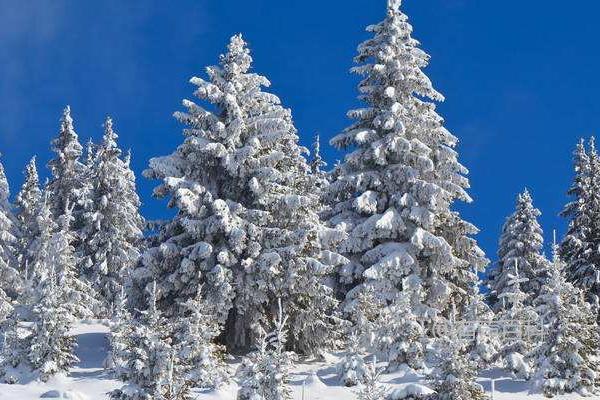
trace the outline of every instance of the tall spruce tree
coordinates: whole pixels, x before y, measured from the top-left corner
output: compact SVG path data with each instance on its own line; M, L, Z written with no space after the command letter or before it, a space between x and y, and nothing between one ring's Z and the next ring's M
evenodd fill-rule
M125 336L122 338L124 347L120 356L124 361L120 373L125 382L124 386L109 393L111 400L143 400L152 399L185 400L190 399L189 387L182 373L178 368L179 364L175 363L174 352L170 342L170 327L168 321L161 314L156 305L157 293L156 284L152 283L147 294L148 298L147 302L148 308L135 317L128 320L129 327L123 332Z
M73 249L69 244L69 237L65 235L65 228L58 228L51 215L48 202L43 201L36 218L38 225L39 233L34 246L35 251L29 271L26 289L19 297L19 307L15 308L10 318L6 335L10 350L5 354L6 360L2 363L4 380L14 382L16 378L11 375L11 369L20 365L31 370L45 381L57 373L67 371L77 360L74 354L75 342L73 337L69 335L70 328L78 311L87 307L90 303L86 297L74 296L79 293L89 296L87 288L79 289L69 274L69 269L74 267ZM24 329L30 330L26 335L19 331ZM64 217L69 218L68 210Z
M117 135L113 129L112 119L106 118L103 140L88 167L88 178L91 183L88 196L89 202L85 208L82 251L82 273L93 286L100 296L106 312L111 312L122 290L124 282L139 259L140 254L139 247L142 241L144 221L139 212L140 201L136 192L135 177L128 163L122 157L122 153L117 144Z
M534 386L549 397L561 394L575 392L586 395L590 395L599 392L600 360L600 350L598 346L600 342L600 335L591 306L584 300L581 291L564 279L565 265L558 254L558 250L555 246L553 264L548 282L543 286L540 294L535 303L539 314L543 316L547 335L543 344L534 352L535 372L533 378Z
M281 302L279 303L278 317L275 321L275 329L260 339L258 349L244 358L237 372L239 383L239 389L237 395L237 400L291 400L293 395L289 385L290 371L295 357L293 353L285 351L288 332L286 326L287 318L283 314Z
M437 317L447 316L452 302L462 311L467 304L469 287L478 279L475 271L481 270L489 262L472 237L478 230L451 209L456 200L469 202L467 171L458 161L454 148L459 140L444 128L442 119L435 110L435 102L445 99L432 86L422 69L428 65L429 56L418 48L419 43L411 37L412 28L399 8L400 0L388 1L386 19L366 29L374 35L359 46L353 72L364 77L357 88L366 107L352 110L347 115L356 121L342 133L334 137L331 142L338 149L352 149L341 166L336 168L336 179L330 186L328 202L333 204L330 223L348 231L349 237L341 246L341 251L351 262L340 270L340 279L349 290L345 309L352 315L356 293L370 286L384 303L392 304L402 291L405 278L411 283L415 294L411 308L419 320L428 325Z
M68 105L64 110L60 123L60 127L58 135L52 142L52 149L55 153L55 157L47 164L53 176L47 186L47 191L49 196L50 212L57 218L65 212L67 204L76 205L75 215L79 217L80 190L83 182L82 175L85 169L80 160L83 148L79 142L78 136L74 128L70 108Z
M567 193L574 198L563 210L562 215L569 219L569 228L560 248L560 254L567 266L566 273L567 279L572 282L585 293L586 299L593 304L598 304L600 296L600 159L596 150L594 137L589 141L589 151L586 151L584 142L580 141L575 152L575 176L573 184Z
M224 335L229 348L249 348L267 328L275 311L274 299L280 297L283 301L294 329L287 344L299 351L313 352L329 343L334 331L330 313L336 305L331 289L324 285L323 279L331 270L330 262L337 258L331 250L341 238L342 233L325 227L318 218L319 198L313 189L315 180L303 155L307 150L298 145L298 136L289 111L283 107L277 97L261 89L271 84L266 78L250 71L252 58L244 40L238 35L231 38L227 53L220 57L220 65L207 68L208 80L197 78L191 80L198 88L194 95L217 109L213 112L189 100L183 102L188 111L175 114L184 125L185 142L171 155L152 159L145 175L164 182L154 190L157 197L170 197L169 205L178 209L176 217L163 227L156 244L143 255L141 266L134 272L134 281L142 288L155 278L160 286L160 304L169 316L178 314L174 306L194 297L202 284L203 298L219 311L217 317L225 327Z
M539 210L534 207L530 193L526 190L517 196L515 211L507 219L503 226L499 244L498 255L499 259L496 267L491 271L488 284L490 290L488 298L491 305L496 311L503 307L499 299L505 291L512 290L508 283L515 274L518 268L520 277L528 279L521 284L521 289L528 297L524 303L531 304L539 292L549 268L548 261L542 253L543 249L543 231L537 219L541 214Z
M0 297L4 298L6 295L12 298L16 298L22 284L20 276L18 272L18 247L17 238L19 235L15 217L13 213L12 205L9 201L10 192L9 186L2 163L0 163Z
M17 196L16 201L17 211L16 216L20 230L19 247L20 251L19 264L21 271L26 271L27 267L34 255L32 252L32 246L39 233L38 225L36 219L38 215L42 199L42 192L40 188L35 155L27 165L25 171L25 179L20 191Z
M55 273L51 269L48 278L37 287L39 297L31 312L32 334L26 338L29 348L27 359L31 368L39 374L41 379L45 381L57 373L66 371L79 360L74 353L76 345L75 340L69 333L73 320L68 308L68 303L64 303L64 287L60 287Z
M512 325L517 332L523 332L523 327L529 325L539 323L539 316L533 306L526 304L526 300L530 297L522 290L522 286L527 283L527 278L520 277L518 267L516 265L512 273L507 274L507 287L499 296L498 301L501 306L498 311L496 318L501 326L507 324ZM504 343L494 358L501 360L506 370L510 372L516 377L520 379L529 379L531 376L531 368L530 361L527 357L534 348L536 344L533 339L528 335L517 334Z
M50 241L50 254L53 256L47 261L56 271L57 277L57 281L61 288L61 294L60 298L63 302L64 306L73 318L90 318L97 314L101 306L100 302L97 299L97 294L92 286L86 281L80 278L77 272L77 258L75 253L75 249L72 244L74 240L74 234L71 229L71 225L73 221L72 212L72 208L67 204L68 209L65 212L58 220Z
M455 340L444 339L441 344L443 349L441 353L442 358L430 378L432 381L435 392L425 398L429 400L484 400L489 398L483 389L476 381L477 373L476 363L469 359L465 345L459 341Z

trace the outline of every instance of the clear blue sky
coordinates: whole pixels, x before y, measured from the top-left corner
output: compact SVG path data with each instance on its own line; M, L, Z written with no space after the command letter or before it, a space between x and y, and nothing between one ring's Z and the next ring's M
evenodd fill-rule
M50 157L49 141L55 136L62 107L70 103L81 140L100 138L105 115L113 116L123 148L132 148L135 173L141 173L150 157L170 153L181 140L181 127L170 115L180 108L181 99L192 95L189 77L203 74L204 66L215 63L231 35L241 31L253 50L255 70L271 78L273 91L291 108L305 145L317 130L325 141L349 124L344 113L355 104L357 78L348 73L357 44L368 37L363 28L384 18L385 0L219 0L129 1L0 0L0 149L14 193L22 183L21 171L29 158L37 153L42 167ZM600 5L590 1L569 5L556 1L405 0L403 6L415 29L415 36L433 58L426 72L447 100L440 108L450 130L460 138L460 159L470 170L473 204L459 207L465 217L482 229L478 239L490 258L495 258L497 236L506 215L512 211L515 195L525 187L531 189L536 204L543 212L542 223L549 241L552 228L564 229L558 214L566 200L565 193L572 175L571 152L579 137L595 133L600 125L600 105L597 94L600 83L600 53L596 21ZM138 176L145 217L156 218L165 215L165 204L150 197L154 183ZM340 156L324 145L329 163Z

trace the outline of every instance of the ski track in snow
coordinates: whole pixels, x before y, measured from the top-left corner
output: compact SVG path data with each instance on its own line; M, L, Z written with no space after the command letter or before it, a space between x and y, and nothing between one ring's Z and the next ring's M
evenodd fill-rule
M107 393L111 390L120 387L121 383L105 373L102 366L107 350L106 336L109 330L106 326L98 323L80 323L75 326L72 333L76 336L78 344L76 354L80 360L78 364L72 368L67 376L57 376L45 383L35 381L23 384L0 384L0 400L30 400L44 398L52 398L76 400L101 400L108 399ZM335 367L338 357L331 355L325 362L301 363L294 369L290 382L294 392L294 400L355 400L355 388L345 388L338 383ZM547 399L541 395L528 395L529 383L521 381L515 381L499 370L489 370L482 373L478 381L489 395L490 387L490 378L494 378L496 390L494 400L516 400L520 399L535 400ZM206 391L199 390L195 394L197 400L236 400L237 385L232 382L218 390ZM408 384L418 382L421 377L401 371L382 375L381 382L391 389L400 388ZM553 398L562 400L583 399L577 395L566 395ZM309 383L303 384L306 379L312 372L316 372L317 380L313 376ZM585 399L600 399L599 395Z

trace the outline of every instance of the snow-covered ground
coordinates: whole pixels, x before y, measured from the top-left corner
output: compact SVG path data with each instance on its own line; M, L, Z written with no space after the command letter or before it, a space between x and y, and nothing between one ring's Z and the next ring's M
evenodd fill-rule
M99 323L77 324L73 332L78 342L77 355L80 361L66 376L58 376L45 383L34 381L10 385L0 383L0 400L27 400L45 398L51 398L78 400L98 400L107 398L107 392L121 385L104 372L102 366L107 350L106 336L109 328ZM292 384L294 391L294 400L348 400L355 399L354 389L341 386L338 382L335 371L336 356L332 355L324 362L300 363L292 375ZM542 395L528 395L528 383L514 380L497 370L483 372L479 380L488 393L490 392L490 378L494 379L496 388L494 400L516 400L520 399L535 400L545 399ZM404 388L419 381L421 377L401 372L382 375L382 383L388 386L391 390ZM233 382L217 391L199 391L196 395L198 400L234 400L237 390L236 384ZM568 400L581 398L576 395L555 397L557 399ZM600 399L600 395L593 398Z

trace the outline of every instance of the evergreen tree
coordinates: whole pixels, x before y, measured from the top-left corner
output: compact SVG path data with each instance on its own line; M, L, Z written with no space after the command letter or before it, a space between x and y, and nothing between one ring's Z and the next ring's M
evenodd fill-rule
M10 192L8 183L2 163L0 163L0 297L8 296L11 298L15 298L19 292L22 284L17 268L18 268L17 247L18 247L17 238L19 235L14 216L12 206L9 201Z
M486 303L484 294L480 290L480 284L472 286L471 293L471 299L466 311L465 316L466 320L470 322L474 333L474 339L468 344L469 358L476 363L477 367L481 369L486 368L492 365L493 361L501 346L499 337L496 331L490 328L489 324L494 320L495 315L490 306Z
M151 399L178 400L189 400L189 386L180 372L169 337L170 333L168 321L161 314L156 306L157 292L155 283L153 283L148 293L148 308L137 317L129 321L131 325L127 332L126 347L124 354L125 365L121 377L125 378L126 384L110 393L110 398L116 400L147 400Z
M357 385L365 382L367 372L366 365L360 352L359 340L355 334L350 336L346 354L339 363L337 367L337 373L340 381L343 385L348 387Z
M13 384L18 382L18 375L15 373L18 367L26 362L29 348L29 343L21 337L22 333L19 328L22 320L19 309L15 307L11 311L7 318L0 324L0 329L2 333L2 351L0 354L0 376L5 383Z
M51 236L50 247L50 253L52 256L46 263L56 269L58 282L61 288L62 293L61 298L66 309L74 318L92 318L100 307L100 302L96 299L97 295L93 288L85 281L79 278L76 272L76 267L77 259L75 255L75 250L72 244L74 240L74 235L71 230L72 216L72 208L67 204L68 208L63 215L59 217L58 224Z
M42 192L40 188L35 155L30 161L26 167L25 174L25 180L16 198L17 212L16 216L20 229L19 248L21 253L19 262L21 270L25 272L33 256L32 250L32 246L36 238L39 234L38 225L36 219L38 215L42 199Z
M109 351L107 357L104 362L104 368L112 372L117 379L123 380L127 378L126 358L127 354L127 339L131 332L132 323L131 325L132 316L127 307L127 302L125 290L123 289L117 299L110 323L109 346Z
M144 222L139 212L140 201L136 192L135 177L127 162L121 158L122 154L116 142L118 135L114 132L112 120L107 117L103 141L88 167L91 184L89 202L85 212L85 226L83 230L83 251L82 272L98 293L107 312L111 312L127 278L140 256L139 247L143 237L142 231Z
M393 302L382 310L374 324L375 350L384 357L388 364L387 371L394 371L404 363L414 369L420 369L424 367L425 349L428 343L423 339L427 336L419 316L420 312L412 308L423 301L420 281L415 280L416 275L412 275L404 279L402 284L403 290Z
M213 343L220 333L220 327L215 317L215 313L212 306L204 301L199 290L197 296L181 305L185 309L184 316L178 325L178 330L175 335L177 342L178 357L184 365L187 379L195 386L206 388L215 388L220 386L229 379L229 374L223 359L224 348Z
M83 181L82 176L85 170L84 165L79 161L82 154L82 147L78 140L78 136L74 128L70 107L68 106L64 109L60 124L60 129L58 135L52 142L52 149L56 155L48 164L52 177L47 186L47 191L49 195L50 209L51 213L58 218L66 209L67 204L76 205L75 217L79 218L80 189ZM79 220L77 226L79 228Z
M237 375L240 383L240 387L237 396L237 400L292 400L291 388L288 384L290 369L294 360L293 353L285 351L287 331L285 327L288 318L283 316L281 301L279 303L279 313L275 325L275 330L261 338L258 350L244 358L238 370Z
M309 163L311 173L315 178L315 187L321 192L325 190L329 184L329 178L327 172L322 170L328 165L323 159L320 152L320 135L315 133L314 139L310 162Z
M18 379L10 373L13 368L21 367L30 369L44 381L58 373L67 371L78 360L74 354L75 340L69 333L73 320L73 309L76 305L71 296L71 283L65 275L66 260L70 259L58 239L59 234L51 235L53 227L48 205L44 203L37 218L40 225L48 226L37 239L37 251L32 270L32 274L27 281L28 289L19 298L20 305L14 309L9 319L5 334L6 344L4 351L2 368L5 381L14 382ZM21 330L28 330L26 334Z
M535 310L532 306L524 304L528 296L523 292L521 288L524 283L527 283L527 278L520 278L518 269L515 265L514 274L508 274L507 288L499 297L499 301L502 306L496 316L501 325L506 324L511 324L516 335L503 346L494 358L503 360L505 369L511 372L519 379L529 379L531 376L531 367L527 357L533 349L535 344L531 338L522 334L524 326L539 323L539 317Z
M555 255L550 277L536 301L538 312L543 315L547 334L544 342L535 353L535 364L534 385L547 396L552 397L559 394L575 392L585 395L597 393L599 389L600 363L599 352L600 334L591 307L583 300L581 291L565 280L564 275L565 266L555 248Z
M548 271L548 262L542 253L543 249L543 233L537 219L541 215L540 211L533 206L530 193L526 190L517 196L515 212L508 218L503 226L499 246L498 255L499 259L497 267L491 271L489 279L489 300L495 310L499 310L502 306L499 299L505 291L510 290L508 283L517 269L521 278L526 278L521 285L521 290L529 296L524 303L530 304L537 295Z
M323 168L327 166L327 164L321 156L320 151L320 134L315 134L314 138L312 155L311 156L310 166L312 174L319 176L323 176L324 174Z
M475 382L477 374L476 364L468 358L466 348L460 341L444 339L441 345L443 349L438 367L434 371L431 377L435 393L426 398L430 400L483 400L488 398L481 386Z
M208 81L193 77L192 82L199 87L194 94L217 109L214 113L191 101L183 101L188 112L176 113L176 117L185 124L185 140L172 155L151 160L146 176L164 182L154 190L158 197L170 197L169 205L178 209L176 217L163 227L156 243L143 255L141 265L134 273L134 284L142 290L152 278L160 284L160 304L171 317L178 313L173 307L196 295L198 287L202 286L203 298L218 310L217 318L225 327L224 337L229 348L248 349L268 327L275 309L274 298L282 298L294 329L287 344L296 350L312 353L331 343L334 329L330 314L336 305L332 290L324 284L324 277L331 272L332 249L343 234L323 226L317 213L320 209L318 193L314 193L314 178L303 155L307 150L298 145L298 136L292 122L290 111L282 107L277 97L261 90L271 84L265 77L249 72L252 60L245 42L239 34L231 38L227 53L221 57L220 65L207 68Z
M575 175L574 182L568 193L574 198L563 210L562 215L569 219L569 228L560 248L560 254L567 266L566 275L568 280L573 283L584 292L587 300L594 304L599 303L600 291L600 161L595 146L595 140L591 137L589 152L586 151L583 141L579 143L575 152Z
M455 303L461 312L466 305L468 288L478 279L474 270L481 270L488 262L472 236L478 231L473 225L462 220L457 212L450 210L456 200L469 202L467 170L457 161L456 138L444 128L442 118L436 113L434 101L443 101L443 96L436 91L422 69L428 64L429 56L418 48L418 42L411 37L412 27L399 9L400 1L389 1L385 20L366 29L375 35L359 46L354 72L364 77L359 86L360 98L366 105L347 114L356 121L342 133L333 138L331 144L340 149L353 148L336 172L337 179L331 183L327 198L332 207L331 224L347 230L349 237L339 249L350 260L350 264L340 269L340 280L347 285L349 301L364 287L372 287L382 302L391 305L402 291L405 280L416 285L412 308L414 314L427 327L437 318L447 317L450 303Z
M24 289L19 298L19 303L26 307L32 307L38 300L38 294L37 289L45 280L49 279L50 269L52 266L49 262L52 256L50 253L53 232L57 226L51 213L47 193L42 200L35 219L35 226L31 229L37 233L30 246L30 257L26 264Z
M63 290L59 285L55 273L51 270L48 278L37 288L39 299L32 309L32 317L33 327L31 336L27 337L29 348L28 361L32 369L39 373L41 379L45 381L57 373L68 371L78 360L74 354L74 350L76 345L75 340L69 333L73 320L61 295Z
M91 138L89 138L87 143L86 145L85 162L85 166L89 169L91 169L96 160L98 153L97 145L95 144Z
M364 382L360 389L357 393L358 400L383 400L387 399L387 391L379 382L381 371L377 369L375 358L372 363L367 366L366 371Z

